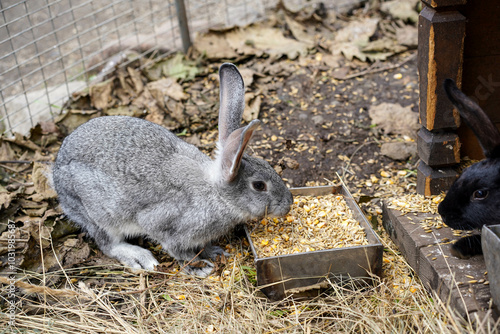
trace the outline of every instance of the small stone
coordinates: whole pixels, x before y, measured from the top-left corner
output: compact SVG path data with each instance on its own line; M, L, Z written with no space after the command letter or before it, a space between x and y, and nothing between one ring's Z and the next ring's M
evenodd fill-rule
M413 142L395 142L391 143L386 143L382 144L381 149L381 153L386 156L394 160L400 160L404 161L417 154L417 144Z
M315 125L319 125L323 123L324 121L324 120L323 116L319 115L314 115L316 116L311 117L311 119Z

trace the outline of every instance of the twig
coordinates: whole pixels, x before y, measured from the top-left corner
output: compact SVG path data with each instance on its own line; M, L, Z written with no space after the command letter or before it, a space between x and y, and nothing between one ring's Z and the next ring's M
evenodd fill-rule
M348 162L344 170L342 175L342 179L346 178L345 177L345 171L349 169L351 163L353 158L361 148L365 146L370 144L374 144L378 142L372 141L367 141L367 142L360 144L352 154L350 157Z
M29 164L33 162L34 161L22 160L2 160L1 162L0 160L0 164L10 163L13 164L17 163L18 164Z
M75 296L85 297L75 291L67 289L53 289L46 286L38 286L23 282L19 280L13 284L17 287L25 291L25 293L30 294L34 293L47 295L55 297L77 297ZM10 285L11 281L6 277L0 276L0 283Z
M15 169L1 164L0 163L0 168L5 168L3 169L9 170L13 172L17 172L15 173L19 172Z
M333 75L334 78L338 80L346 80L366 75L367 74L377 73L383 71L394 69L399 67L410 61L416 57L417 53L413 53L413 54L409 56L404 60L396 64L374 69L372 68L349 75L345 76L342 77Z

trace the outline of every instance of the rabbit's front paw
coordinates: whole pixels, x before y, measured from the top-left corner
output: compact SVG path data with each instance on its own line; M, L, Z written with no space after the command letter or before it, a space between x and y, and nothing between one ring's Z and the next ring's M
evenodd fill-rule
M204 278L210 275L212 272L214 268L214 264L207 260L199 260L199 261L191 265L189 265L184 268L184 272L191 275Z
M210 259L214 261L216 260L218 255L224 255L225 257L229 257L230 255L228 252L224 251L221 247L209 245L206 245L201 255L202 258Z
M154 270L159 263L150 251L141 247L130 244L124 242L114 246L107 252L109 256L117 259L123 264L130 267L135 269L139 269Z
M473 256L482 254L481 239L481 235L472 235L470 236L463 237L455 242L451 247L450 251L452 255L458 258L463 259L467 259Z

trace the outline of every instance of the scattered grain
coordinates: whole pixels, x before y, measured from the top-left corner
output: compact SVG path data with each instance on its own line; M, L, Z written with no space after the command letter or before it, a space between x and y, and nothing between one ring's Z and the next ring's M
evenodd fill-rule
M315 197L309 196L296 196L291 210L287 216L279 219L265 219L269 227L264 229L263 221L250 223L251 236L259 256L276 256L326 249L359 246L368 244L364 230L354 218L350 209L342 196L333 195Z

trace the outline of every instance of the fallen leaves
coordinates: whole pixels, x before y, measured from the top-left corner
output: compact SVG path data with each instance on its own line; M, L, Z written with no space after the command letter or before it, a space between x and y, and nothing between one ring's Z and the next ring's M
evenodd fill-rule
M168 58L157 63L153 66L147 67L144 71L145 76L150 80L153 81L161 79L163 77L167 77L172 78L178 80L186 81L190 81L194 79L201 71L197 66L196 62L188 60L180 53L176 53L173 57Z
M224 32L216 31L211 31L206 34L198 36L195 40L194 45L197 50L202 53L209 59L213 59L236 58L242 56L256 56L261 57L265 55L275 58L285 56L291 59L295 59L301 55L307 55L308 49L312 44L285 37L282 32L278 29L261 25L253 25L243 28L234 28Z
M51 170L49 165L42 163L38 162L34 162L33 166L32 177L35 193L30 197L35 201L40 201L48 199L52 199L57 197L57 195L51 184Z
M416 140L416 132L420 127L418 120L418 113L412 111L412 106L403 107L398 104L384 102L380 104L371 106L368 111L373 125L377 127L387 134L397 134L407 136Z

